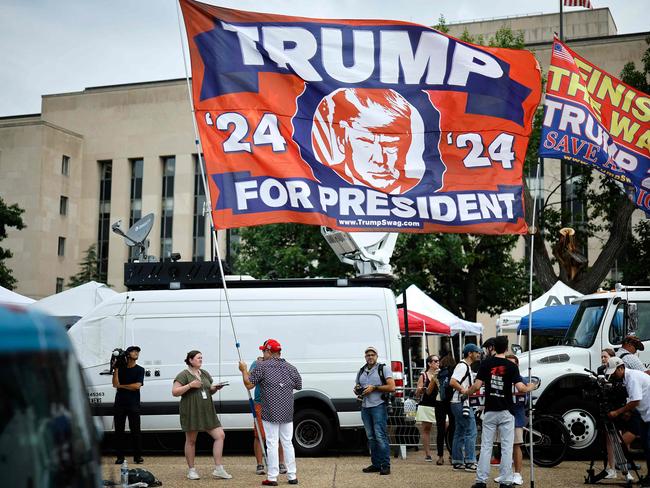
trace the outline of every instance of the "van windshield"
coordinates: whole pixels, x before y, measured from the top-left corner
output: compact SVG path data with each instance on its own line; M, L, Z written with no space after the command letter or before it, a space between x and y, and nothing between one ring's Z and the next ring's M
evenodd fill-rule
M587 300L581 303L572 323L565 336L563 344L586 348L590 347L593 343L596 337L607 303L607 299L598 299L594 300Z

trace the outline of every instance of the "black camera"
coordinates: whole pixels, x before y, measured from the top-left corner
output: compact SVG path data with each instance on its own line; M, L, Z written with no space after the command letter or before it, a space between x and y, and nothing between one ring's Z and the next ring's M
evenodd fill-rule
M128 353L120 348L115 348L112 353L110 360L110 371L112 374L115 369L122 369L127 367Z
M606 380L605 376L594 376L589 377L590 380L587 387L583 392L583 398L596 404L599 408L599 413L602 418L607 418L607 413L620 407L626 403L627 393L625 386L621 381L617 381L611 382Z
M363 400L363 398L362 394L365 388L358 384L354 386L354 388L354 392L357 397L358 400Z

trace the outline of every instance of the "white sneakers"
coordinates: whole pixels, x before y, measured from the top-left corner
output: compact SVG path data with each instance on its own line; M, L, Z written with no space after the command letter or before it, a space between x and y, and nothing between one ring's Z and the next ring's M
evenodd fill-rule
M232 477L233 476L228 473L227 473L223 467L223 466L220 465L215 467L214 472L213 470L212 475L214 478L227 479L231 479Z
M515 485L519 486L523 485L523 479L520 473L513 473L512 480L512 484ZM493 479L497 483L501 483L502 479L501 476L499 476Z
M222 466L216 466L211 475L215 478L226 479L230 479L233 477L229 473L228 474ZM195 468L190 468L188 471L187 478L191 480L199 480L200 476Z
M617 478L617 474L616 469L612 468L607 468L606 471L606 475L604 479L615 479Z

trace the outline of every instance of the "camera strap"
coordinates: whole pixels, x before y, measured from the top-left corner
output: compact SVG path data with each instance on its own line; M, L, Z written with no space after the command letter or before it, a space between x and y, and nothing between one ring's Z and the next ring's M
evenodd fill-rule
M467 372L466 373L460 381L459 383L461 386L462 387L465 380L469 378L467 377L470 377L470 366L466 363L463 361L467 368ZM458 394L459 399L460 401L460 393L457 391L454 393Z

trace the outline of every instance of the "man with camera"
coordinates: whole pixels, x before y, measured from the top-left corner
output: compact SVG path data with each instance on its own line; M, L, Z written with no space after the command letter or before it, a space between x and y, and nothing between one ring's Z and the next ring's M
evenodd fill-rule
M465 395L471 395L485 385L485 404L482 427L481 449L475 483L471 488L485 488L490 472L490 462L494 440L497 432L501 440L500 488L512 486L512 460L515 422L514 418L513 385L518 392L527 393L539 387L539 383L524 384L519 372L518 366L504 357L508 347L508 340L506 336L499 336L494 339L495 355L484 360L481 364L475 382L468 388L464 389L460 392Z
M471 368L472 364L479 360L481 356L481 349L475 344L466 344L463 350L463 358L456 366L451 376L450 385L454 390L451 400L450 406L455 422L455 428L452 446L452 470L475 472L477 468L476 463L476 454L475 449L477 430L473 407L470 406L467 397L462 395L462 391L470 386L473 378Z
M124 463L125 437L125 426L127 417L132 438L134 461L138 465L144 462L142 455L142 445L140 423L140 390L144 381L145 369L136 364L141 349L137 346L131 346L126 349L122 362L118 360L114 369L112 383L116 391L114 403L114 418L115 438L117 458L114 464L120 464Z
M378 472L382 475L390 475L390 451L387 428L388 422L388 394L395 392L395 383L392 377L392 373L389 365L378 363L378 350L372 346L368 346L365 351L366 364L362 367L357 376L354 392L362 402L361 415L368 441L372 464L362 470L365 474Z
M621 381L625 387L628 395L627 402L623 407L610 411L607 416L611 419L615 419L623 414L637 410L642 420L642 424L640 430L641 438L648 472L642 482L641 486L646 487L650 487L650 447L650 376L643 371L627 368L623 359L619 357L613 357L608 360L605 375L610 381Z

